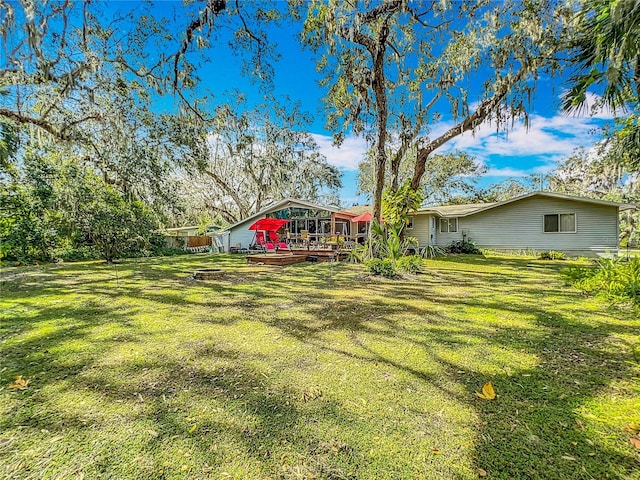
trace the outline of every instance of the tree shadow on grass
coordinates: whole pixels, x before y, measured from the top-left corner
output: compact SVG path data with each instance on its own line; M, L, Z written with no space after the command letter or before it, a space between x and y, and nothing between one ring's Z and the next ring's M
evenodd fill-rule
M108 302L90 298L80 304L76 303L71 306L62 301L55 305L46 304L30 305L24 308L25 315L11 311L2 316L0 323L0 353L3 359L3 376L22 374L34 378L42 377L43 381L51 377L56 369L60 369L58 376L80 369L93 358L97 358L113 344L139 341L149 333L135 328L134 318L137 310L114 307ZM91 338L92 349L78 348L71 346L75 341L83 342ZM106 327L110 328L106 334L96 336L95 331ZM60 363L60 357L65 357L65 363Z
M249 364L254 358L212 342L201 342L189 352L194 360L184 360L181 355L155 355L136 361L129 360L107 368L83 360L83 368L71 372L67 382L58 382L52 390L24 393L38 396L39 408L27 408L3 419L1 426L4 431L43 432L42 443L48 451L45 459L28 458L23 449L18 448L20 478L35 478L44 475L63 475L69 471L90 478L99 476L145 478L192 477L219 478L236 469L236 474L244 477L261 473L260 477L285 478L357 478L357 467L366 463L361 451L327 432L316 431L314 424L328 420L354 432L360 428L362 420L343 411L337 404L311 388L298 388L280 385ZM55 455L69 450L80 452L78 463L72 457L61 466ZM85 406L69 405L59 409L61 398L82 398ZM85 455L86 445L91 445L91 455Z
M109 289L103 279L92 283L78 280L81 291L72 303L75 307L24 301L17 291L13 302L23 304L29 316L4 317L0 333L5 342L0 348L5 375L22 374L32 382L25 392L0 392L11 401L12 414L0 415L0 458L6 459L0 473L22 478L58 477L164 478L170 476L218 478L232 467L242 476L262 474L276 478L296 478L301 472L308 478L345 478L365 462L357 449L328 432L317 432L312 425L328 418L358 431L360 420L343 412L335 403L313 390L291 388L271 381L248 362L261 359L210 341L187 343L171 354L165 352L161 343L144 351L142 356L109 357L112 351L125 345L154 344L154 334L143 329L134 320L136 312L113 302L123 296L179 307L210 306L207 302L180 301L180 295L149 292L123 274L120 287ZM62 296L77 285L60 280L47 283L48 295ZM242 297L231 301L240 305L247 300L233 284L224 285L227 293ZM116 327L113 332L94 331L111 323ZM188 289L206 292L204 285L190 285ZM261 294L252 301L262 301L266 296Z
M454 403L476 412L474 447L475 466L489 471L489 478L633 478L639 466L631 450L599 441L581 410L618 380L625 381L636 373L629 347L618 338L638 336L631 324L591 318L593 311L569 305L578 298L572 291L561 291L555 267L535 273L542 281L528 277L527 262L511 260L506 271L467 268L465 264L450 258L446 268L410 281L362 283L349 267L301 266L274 270L273 276L198 284L182 284L183 266L166 269L161 264L124 275L119 288L109 288L104 279L78 286L85 293L108 300L72 310L44 305L34 308L28 320L33 326L54 318L66 318L53 332L0 347L14 370L35 378L33 389L22 393L25 403L15 416L5 416L0 427L6 431L50 431L67 435L61 449L93 448L88 465L74 465L74 459L64 460L86 476L163 478L164 474L188 478L207 471L216 477L231 466L277 478L315 477L344 478L351 472L356 479L370 459L360 447L345 442L346 432L369 429L371 420L349 412L343 404L317 394L312 385L302 388L275 381L254 365L273 361L226 345L222 338L188 343L175 353L164 352L162 343L146 351L142 358L126 358L118 363L104 363L104 355L124 342L154 341L154 336L129 323L130 313L115 308L109 301L124 296L182 309L203 308L194 319L203 324L231 327L242 315L226 318L217 311L222 306L238 309L244 315L308 347L309 356L325 353L394 373L407 379L389 383L391 390L431 384ZM56 348L68 342L92 339L92 329L106 319L126 327L73 355L62 355ZM452 359L451 352L472 345L487 355L485 366L466 358ZM99 407L100 416L82 408L56 408L61 399L85 398ZM14 318L0 326L5 339L30 329L23 318ZM496 401L483 401L474 395L488 379L494 382L499 395ZM490 313L491 321L477 321L459 313L460 306ZM142 280L155 280L182 289L168 293L146 288ZM49 462L30 474L62 474L49 450ZM502 352L536 359L536 365L519 365L499 356ZM433 412L417 412L431 428L448 428ZM384 350L382 345L392 339L404 347L402 351ZM48 287L63 295L68 284L49 281ZM501 323L501 319L527 317L517 327ZM414 363L411 351L420 351L429 363ZM450 473L446 478L475 478L475 474ZM384 466L387 478L395 464L391 456ZM321 422L329 423L338 434L318 428ZM43 445L60 453L43 433ZM379 421L386 421L390 413L378 410ZM41 395L36 402L26 403L30 395ZM149 426L129 431L128 424Z
M611 333L620 329L604 324L590 325L539 309L534 312L536 325L546 333L542 336L504 329L486 339L494 344L535 354L540 361L536 368L514 370L507 373L484 376L486 380L493 380L500 396L494 401L475 400L483 425L477 449L478 465L491 473L492 478L630 478L640 473L640 459L626 443L622 430L606 432L617 441L605 444L590 431L588 413L582 410L598 396L607 396L617 381L627 381L639 372L629 364L629 346L612 338ZM470 395L475 385L468 385ZM475 390L479 390L481 385L476 383Z
M309 317L323 320L310 323L303 318L276 319L269 324L313 347L360 361L384 365L408 373L420 382L439 383L441 389L451 396L457 396L439 377L369 346L382 339L392 337L418 346L426 351L463 345L479 339L493 348L535 357L539 363L534 369L505 363L502 373L474 370L473 363L463 361L453 364L446 358L430 354L449 379L453 378L465 387L468 398L457 399L474 407L480 418L476 454L478 467L489 471L492 478L628 478L640 474L640 461L622 432L609 432L616 440L607 444L591 430L582 410L597 397L606 393L618 381L628 381L640 373L633 361L633 347L620 340L619 336L638 336L637 328L629 323L591 319L595 312L570 306L578 297L574 291L556 291L560 286L555 265L547 275L552 284L542 284L538 281L522 282L517 268L512 273L492 274L465 269L457 263L455 274L439 272L441 278L469 291L482 291L474 296L428 298L436 305L449 305L449 313L462 303L466 306L492 312L494 319L522 315L530 318L528 328L496 327L495 323L486 328L474 321L459 328L456 323L466 321L460 318L439 318L426 307L416 307L411 302L420 291L424 299L427 289L399 284L386 286L385 293L391 298L407 302L391 307L377 298L342 300L338 306L330 301L321 306L307 298ZM500 391L498 401L489 402L476 398L474 392L491 379ZM425 334L422 340L400 319L408 315L421 316ZM350 341L337 347L325 335L331 331L343 331ZM500 302L492 299L497 293L502 295ZM516 268L524 262L513 261ZM466 375L457 374L462 367Z

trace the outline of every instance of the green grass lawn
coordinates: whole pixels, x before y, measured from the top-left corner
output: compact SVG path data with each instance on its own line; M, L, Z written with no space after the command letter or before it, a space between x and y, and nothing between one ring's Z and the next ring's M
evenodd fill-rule
M497 479L571 479L640 478L640 451L633 446L626 425L640 422L640 322L632 313L580 295L558 273L564 262L546 262L514 257L450 257L426 262L426 274L398 281L366 278L360 265L301 264L283 268L245 265L243 256L192 256L127 261L115 267L100 262L3 269L0 308L0 478L227 479L474 479L482 475ZM224 267L226 275L217 281L195 282L188 279L194 268ZM493 402L478 398L475 393L492 380L498 396ZM13 391L8 388L18 374L30 380L27 390Z

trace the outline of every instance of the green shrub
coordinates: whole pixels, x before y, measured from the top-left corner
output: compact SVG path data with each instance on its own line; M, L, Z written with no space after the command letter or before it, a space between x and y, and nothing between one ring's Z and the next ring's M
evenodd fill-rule
M373 259L368 259L364 261L365 268L366 268L368 273L375 275L380 275L382 271L382 259L376 258L371 258Z
M595 267L572 268L565 272L574 286L584 292L604 297L613 302L631 302L640 307L640 258L636 257L629 261L602 259L598 260Z
M445 248L439 246L433 245L427 245L420 250L420 254L423 258L427 258L432 259L441 256L446 256L447 253Z
M538 258L542 260L565 260L566 258L564 253L562 252L551 250L547 250L549 251L543 251L538 254Z
M416 273L422 271L422 257L419 255L411 255L402 257L397 261L397 270L410 273Z
M365 260L364 264L368 272L373 275L380 275L388 278L392 278L396 276L398 272L395 264L394 263L393 259L389 258L380 259L378 258L371 259Z
M593 267L570 267L561 271L567 278L570 284L575 285L585 279L593 276L597 274L598 270Z
M474 242L464 241L455 241L450 244L447 248L447 252L453 254L480 254L482 253L476 246Z
M392 278L396 276L398 272L394 261L391 257L382 259L381 275L388 278Z
M365 245L359 244L355 244L350 251L347 252L347 256L346 258L347 262L352 263L362 263L369 257L368 245L364 244Z
M90 260L101 259L101 253L95 246L85 246L60 248L54 252L54 258L64 262L68 262Z

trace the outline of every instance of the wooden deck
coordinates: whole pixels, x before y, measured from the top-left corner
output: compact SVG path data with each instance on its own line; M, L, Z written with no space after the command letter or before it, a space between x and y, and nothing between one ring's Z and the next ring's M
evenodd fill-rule
M247 256L247 263L258 264L284 266L304 262L307 260L307 255L298 255L290 253L270 253L266 254L251 254Z
M324 261L330 261L343 260L347 257L348 253L344 251L331 250L325 249L317 249L295 248L291 248L291 252L296 255L305 255L309 257L315 257L317 261L323 262Z
M255 264L260 263L267 265L276 265L283 266L307 261L316 262L322 262L342 260L346 259L346 253L326 249L322 250L301 248L299 249L294 248L289 251L285 251L281 250L276 253L256 253L247 255L247 262Z

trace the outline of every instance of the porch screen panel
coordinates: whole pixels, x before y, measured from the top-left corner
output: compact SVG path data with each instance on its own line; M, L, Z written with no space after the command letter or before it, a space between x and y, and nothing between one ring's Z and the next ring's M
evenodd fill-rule
M294 225L293 229L293 233L298 234L300 234L301 231L306 229L306 224L305 220L297 220L293 222L290 222Z
M345 235L349 234L349 228L348 223L344 221L340 221L336 220L335 223L335 234L340 235L340 234Z
M307 231L308 229L309 233L313 234L317 233L317 220L315 219L310 219L306 222L308 222L308 226Z

